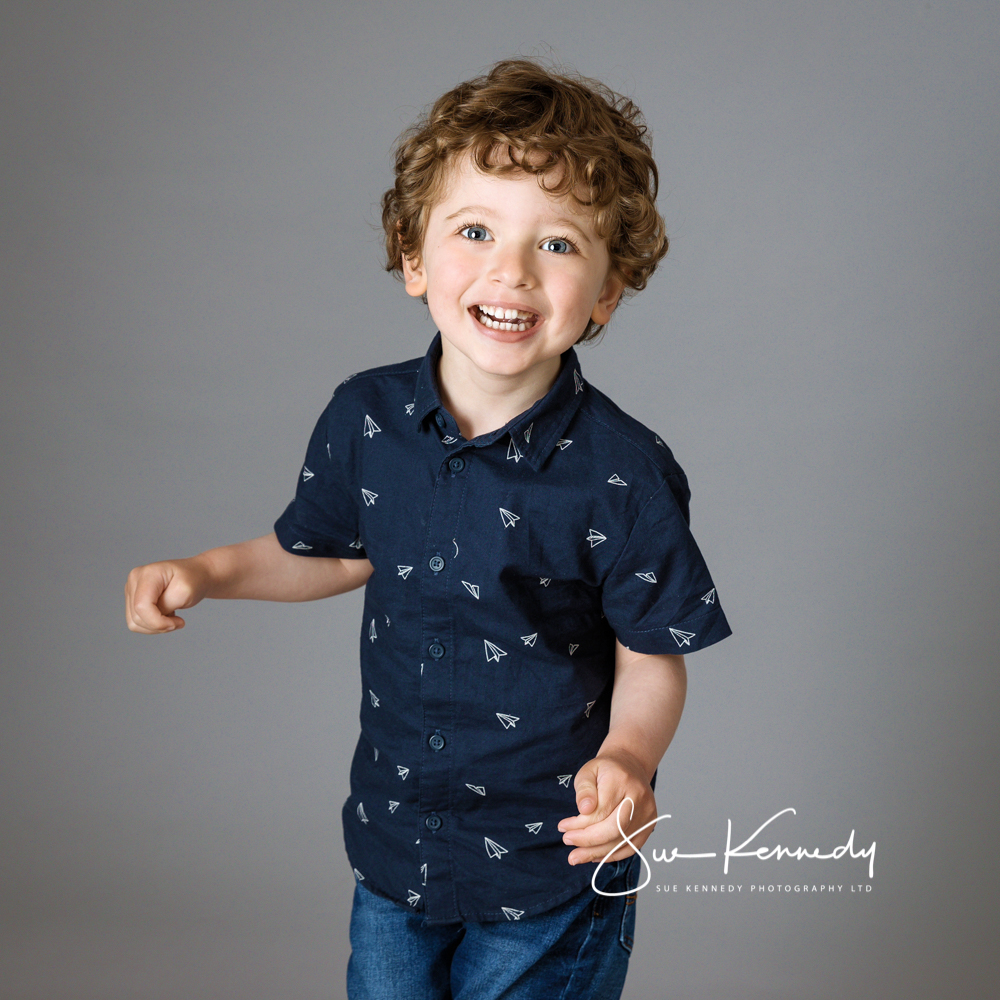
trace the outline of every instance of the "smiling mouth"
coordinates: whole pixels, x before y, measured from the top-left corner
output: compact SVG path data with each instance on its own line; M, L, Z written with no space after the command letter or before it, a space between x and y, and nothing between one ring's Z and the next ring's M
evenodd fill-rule
M539 315L528 311L483 305L477 305L472 307L470 311L478 322L490 329L504 331L524 332L535 326L540 320Z

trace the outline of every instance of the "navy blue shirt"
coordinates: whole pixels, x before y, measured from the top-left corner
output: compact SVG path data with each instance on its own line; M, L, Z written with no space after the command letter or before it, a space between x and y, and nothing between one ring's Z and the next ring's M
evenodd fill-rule
M361 643L361 734L351 767L351 795L343 810L346 846L357 879L372 891L422 912L428 922L512 920L548 910L585 889L593 866L571 866L556 823L577 813L573 777L596 754L608 731L616 639L641 653L688 653L730 634L714 585L688 527L688 489L684 474L663 442L583 379L575 350L565 352L559 376L546 396L499 430L467 442L442 404L436 378L440 335L423 358L355 374L338 387L312 435L294 499L274 527L284 549L308 557L368 558L375 567L366 587Z

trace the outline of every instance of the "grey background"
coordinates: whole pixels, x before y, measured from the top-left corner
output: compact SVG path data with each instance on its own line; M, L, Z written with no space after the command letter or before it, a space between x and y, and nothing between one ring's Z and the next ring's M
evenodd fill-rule
M2 998L341 998L352 881L338 820L357 726L359 594L304 607L213 603L190 612L184 633L149 639L125 630L121 591L130 566L263 534L290 497L310 427L335 384L352 371L422 354L433 331L423 308L380 270L378 208L394 137L426 102L505 55L550 56L637 98L652 128L673 251L647 290L621 310L600 346L583 352L583 373L671 444L694 484L693 522L735 629L734 638L691 657L689 707L659 776L660 825L647 848L722 851L728 818L743 837L787 805L798 809L758 843L831 847L877 841L874 879L863 861L736 861L726 878L717 859L654 865L654 884L680 884L677 897L644 889L626 997L777 1000L983 996L1000 983L990 946L997 940L997 420L1000 28L992 2L506 4L18 2L0 11L4 496L2 726ZM841 895L748 894L751 884L843 884ZM743 884L741 894L684 894L689 884Z

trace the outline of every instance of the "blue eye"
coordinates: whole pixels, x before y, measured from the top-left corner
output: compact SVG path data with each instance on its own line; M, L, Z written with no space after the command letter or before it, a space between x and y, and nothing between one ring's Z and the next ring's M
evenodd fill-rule
M565 254L572 253L575 248L567 240L559 238L553 238L547 240L542 244L542 248L557 254Z
M460 230L461 234L471 241L480 242L484 242L492 239L484 226L478 225L471 225Z

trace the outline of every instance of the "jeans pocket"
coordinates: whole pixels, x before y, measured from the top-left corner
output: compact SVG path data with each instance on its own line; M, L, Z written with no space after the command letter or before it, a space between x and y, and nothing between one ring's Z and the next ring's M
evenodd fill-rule
M627 953L631 954L634 940L637 892L633 891L622 897L623 905L619 935L619 942L621 946ZM625 870L621 880L623 890L637 884L638 868L638 855L633 855L626 864Z

